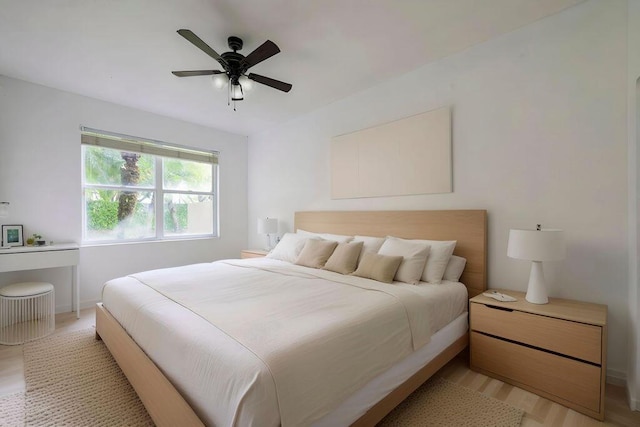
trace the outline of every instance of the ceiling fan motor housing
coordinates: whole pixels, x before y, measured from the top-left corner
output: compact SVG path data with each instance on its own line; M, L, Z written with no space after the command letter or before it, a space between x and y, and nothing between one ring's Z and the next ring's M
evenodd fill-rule
M234 36L229 36L231 37L228 37L228 47L234 51L241 50L243 47L243 40L238 37Z
M241 54L236 52L227 52L220 55L226 62L226 67L223 63L223 67L230 77L235 76L239 77L241 75L246 71L246 67L242 65L242 61L245 57Z

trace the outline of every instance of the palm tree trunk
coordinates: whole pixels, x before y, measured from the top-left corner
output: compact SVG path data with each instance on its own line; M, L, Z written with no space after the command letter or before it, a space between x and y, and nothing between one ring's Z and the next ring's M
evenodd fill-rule
M140 155L135 153L122 152L121 155L125 162L121 168L121 181L123 185L134 185L138 184L140 177L139 168L137 164ZM119 196L118 213L118 221L121 221L131 216L135 211L137 200L137 192L133 191L122 191Z

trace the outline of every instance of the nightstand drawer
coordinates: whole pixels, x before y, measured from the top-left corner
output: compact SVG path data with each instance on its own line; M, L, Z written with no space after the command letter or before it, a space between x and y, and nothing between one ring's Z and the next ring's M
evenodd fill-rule
M502 338L541 348L601 365L602 359L602 327L586 324L508 309L494 307L487 305L474 303L470 305L471 315L471 329Z
M494 338L475 332L471 332L471 365L476 368L490 372L500 378L532 390L550 394L558 399L575 404L594 412L599 412L600 404L601 368L597 366Z

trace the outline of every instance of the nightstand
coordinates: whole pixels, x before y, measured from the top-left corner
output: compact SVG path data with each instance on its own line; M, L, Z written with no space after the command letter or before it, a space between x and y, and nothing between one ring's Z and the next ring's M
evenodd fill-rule
M270 251L259 249L244 249L246 250L241 250L240 257L241 259L252 258L257 258L266 256L269 252Z
M480 294L470 300L470 321L471 337L470 341L471 369L527 390L599 420L604 420L604 397L606 373L607 327L607 306L568 300L550 298L548 304L538 305L525 302L525 293L500 290L500 292L517 298L517 302L500 302Z

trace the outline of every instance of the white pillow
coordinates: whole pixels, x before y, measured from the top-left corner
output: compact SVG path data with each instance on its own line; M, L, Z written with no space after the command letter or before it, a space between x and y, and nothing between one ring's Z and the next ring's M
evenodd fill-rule
M377 254L392 256L402 256L403 259L395 275L395 280L411 284L415 284L419 282L424 270L430 250L430 246L418 241L407 240L388 236L379 250Z
M380 237L360 236L356 235L353 240L353 242L357 242L361 241L363 242L363 246L358 262L360 260L364 253L377 253L385 241L385 237Z
M311 238L316 239L316 237L311 237L299 234L289 233L285 233L274 249L266 255L266 257L294 263L298 257L308 239Z
M418 242L432 246L422 276L422 281L437 284L441 282L448 263L453 253L457 241L446 241L424 240L414 240Z
M341 235L325 233L318 233L306 231L307 230L297 229L296 234L304 235L308 237L314 237L337 242L340 243L344 243L352 241L354 237L352 236Z
M443 279L454 282L458 282L462 274L467 261L465 258L454 255L452 255L448 263L444 273Z

